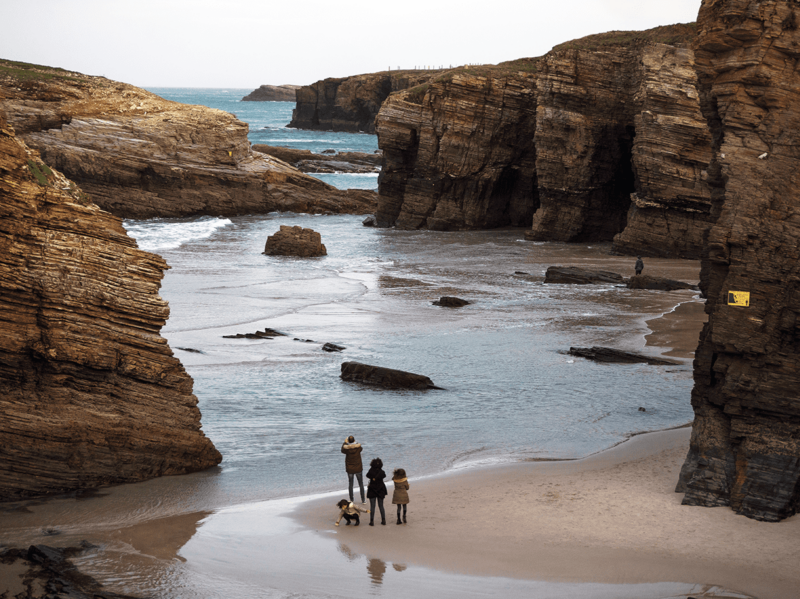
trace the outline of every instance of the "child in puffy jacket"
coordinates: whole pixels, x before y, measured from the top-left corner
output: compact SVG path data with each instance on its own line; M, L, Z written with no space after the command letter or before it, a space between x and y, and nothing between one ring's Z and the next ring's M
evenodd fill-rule
M409 501L408 491L410 487L407 478L405 470L401 468L394 470L392 480L394 484L394 490L392 499L392 503L397 505L397 525L407 523L406 515L407 505ZM402 508L402 522L401 519L401 506Z
M353 520L355 521L355 526L358 526L360 522L359 513L369 513L370 509L364 509L360 508L353 503L345 499L341 499L337 504L341 511L340 512L339 517L335 523L335 526L339 526L340 522L343 517L346 521L346 525L350 525Z

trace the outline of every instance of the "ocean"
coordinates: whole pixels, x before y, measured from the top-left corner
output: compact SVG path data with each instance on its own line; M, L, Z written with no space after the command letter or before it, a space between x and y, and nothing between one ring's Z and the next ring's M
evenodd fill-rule
M82 561L82 567L117 591L163 597L222 596L220 579L185 588L187 576L175 574L189 554L184 546L202 524L250 505L282 505L313 494L339 492L347 486L341 444L349 434L363 444L365 462L380 456L387 471L403 466L412 480L457 469L528 460L582 457L622 442L632 434L682 425L691 421L691 362L669 367L599 364L566 355L570 346L606 345L658 355L659 351L645 347L646 320L697 299L696 292L633 291L612 285L579 286L543 284L541 278L549 265L576 264L633 274L633 259L609 255L609 244L527 243L522 229L461 232L403 231L362 227L362 216L276 213L225 218L204 217L123 222L141 248L160 254L170 264L160 295L170 303L171 315L162 333L193 378L204 430L224 456L221 466L204 472L111 488L86 501L68 497L27 505L27 512L0 512L1 541L11 544L42 542L45 529L57 530L63 543L88 539L102 548ZM251 142L324 150L375 151L378 141L372 135L300 131L286 128L293 104L282 102L239 102L249 90L154 89L165 98L228 110L250 124ZM345 382L338 378L342 362L352 360L428 375L442 391L391 391ZM121 542L112 531L148 525L168 517L191 519L190 534L162 557L137 555L136 542ZM321 233L329 255L310 259L265 256L265 240L282 225L309 227ZM652 259L647 268L667 277L697 279L697 262ZM286 334L271 340L228 339L225 335L254 332L267 326ZM335 186L376 185L375 177L332 175L325 179ZM472 303L460 309L437 308L431 302L446 294L461 297ZM293 589L278 585L262 596L288 596ZM340 354L321 350L326 341L346 347ZM306 588L312 597L329 595Z

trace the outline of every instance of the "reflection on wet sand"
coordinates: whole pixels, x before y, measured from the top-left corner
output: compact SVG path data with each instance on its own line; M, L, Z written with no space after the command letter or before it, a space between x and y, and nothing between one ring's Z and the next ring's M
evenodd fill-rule
M153 520L114 531L109 534L109 540L113 543L122 543L128 545L141 554L164 560L174 560L187 561L179 555L180 549L195 535L203 519L209 516L212 512L199 512Z
M367 566L367 570L370 578L373 585L382 585L384 575L386 571L386 563L382 560L375 558L369 558Z

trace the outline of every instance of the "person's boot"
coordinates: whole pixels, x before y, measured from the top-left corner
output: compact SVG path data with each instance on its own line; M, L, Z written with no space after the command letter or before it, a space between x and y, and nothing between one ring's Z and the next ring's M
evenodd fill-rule
M374 526L374 523L372 519L371 519L369 523L369 526Z
M382 518L381 524L384 525L386 525L386 521L385 518L386 517Z
M402 522L399 515L398 516L396 524L401 526Z
M408 523L407 522L406 515L407 514L403 513L403 517L402 519L404 524Z
M359 526L360 523L359 520L356 520L354 524L354 526Z

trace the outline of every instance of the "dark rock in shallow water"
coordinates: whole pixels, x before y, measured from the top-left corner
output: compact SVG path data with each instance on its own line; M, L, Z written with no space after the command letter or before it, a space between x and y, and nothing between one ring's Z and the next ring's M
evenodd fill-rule
M614 283L625 283L624 278L620 274L607 271L595 271L587 270L576 267L564 267L552 266L547 269L545 277L544 283L581 284Z
M205 353L203 351L192 348L178 347L176 347L176 349L187 352L192 353L197 353L201 354Z
M264 253L271 256L319 257L327 255L326 247L321 241L321 234L309 228L303 228L299 226L291 226L281 225L279 231L268 237Z
M343 380L381 386L388 389L413 389L417 390L432 389L442 389L434 385L429 377L408 372L353 362L343 362L340 375Z
M286 336L286 334L279 332L269 328L265 328L263 332L261 331L257 331L254 333L241 334L229 335L224 335L223 338L233 338L238 339L242 338L251 339L262 339L266 338L269 339L273 338L277 336Z
M442 296L439 300L432 302L432 304L438 306L456 308L465 306L470 304L471 302L464 300L460 298L447 296Z
M362 225L368 227L376 227L377 225L377 221L375 217L376 216L370 215L362 221Z
M679 365L681 362L651 357L640 354L609 348L601 347L581 348L571 347L568 353L571 355L605 363L625 363L629 364L638 363L645 363L651 365Z
M321 349L327 352L340 352L347 348L331 343L325 343Z
M514 275L528 275L529 277L529 273L521 271L515 271Z
M679 281L657 277L653 277L646 275L635 275L628 280L626 284L629 289L638 289L653 290L672 291L686 289L699 290L699 286Z

